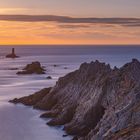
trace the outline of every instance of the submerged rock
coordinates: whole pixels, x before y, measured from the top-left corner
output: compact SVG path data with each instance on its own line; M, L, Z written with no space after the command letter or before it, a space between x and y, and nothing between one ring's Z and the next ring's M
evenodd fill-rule
M63 137L67 137L69 135L64 134Z
M12 53L7 55L6 54L6 58L17 58L20 57L15 54L15 50L16 49L12 48Z
M64 69L68 69L68 67L64 67Z
M125 140L132 139L132 140L140 138L140 75L140 62L134 58L131 62L126 64L120 68L111 69L109 65L97 61L89 63L84 63L80 66L79 70L74 71L59 79L55 86L50 90L39 100L37 100L32 104L35 108L48 110L40 117L54 117L47 123L50 125L64 125L64 129L68 134L76 136L73 139L80 140L119 140L117 139ZM14 102L19 103L17 102L24 103L23 98L15 99ZM26 97L29 104L30 96Z
M56 67L60 66L55 64L52 66Z
M15 71L13 70L18 70L19 68L14 67L12 68L6 68L3 70L10 70Z
M31 64L27 64L27 66L21 71L17 72L18 75L23 74L45 74L45 69L41 66L40 62L36 61L37 62L32 62Z
M18 70L18 68L9 68L9 70Z
M49 80L53 78L50 76L49 76L45 78Z

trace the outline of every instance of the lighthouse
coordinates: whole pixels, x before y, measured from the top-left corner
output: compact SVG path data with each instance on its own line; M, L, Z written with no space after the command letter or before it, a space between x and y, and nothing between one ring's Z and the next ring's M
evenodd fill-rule
M16 49L12 48L12 55L15 55L15 50Z
M6 54L6 58L15 58L20 57L15 54L15 49L13 47L12 49L12 53L7 55Z

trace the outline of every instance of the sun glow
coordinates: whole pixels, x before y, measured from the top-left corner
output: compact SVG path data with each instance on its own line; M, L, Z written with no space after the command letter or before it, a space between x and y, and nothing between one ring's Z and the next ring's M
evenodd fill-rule
M106 26L98 24L91 25L91 24L70 24L66 24L51 22L27 22L7 21L0 21L0 44L140 44L140 35L139 37L140 32L139 28L135 27L131 28L131 27L113 26Z

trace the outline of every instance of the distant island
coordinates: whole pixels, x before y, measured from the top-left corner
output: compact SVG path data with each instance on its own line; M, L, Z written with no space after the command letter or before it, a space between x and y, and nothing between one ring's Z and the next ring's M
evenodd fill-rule
M17 58L20 57L16 55L15 50L16 49L12 48L12 52L10 54L6 55L6 58Z
M74 136L73 140L119 140L117 139L126 140L130 139L135 140L140 138L140 63L137 59L133 59L132 62L126 64L120 68L116 67L112 69L109 64L102 63L97 60L95 62L87 63L83 63L78 70L70 73L65 76L60 78L54 87L46 88L32 95L9 101L16 104L21 103L25 105L32 106L38 109L46 110L46 113L42 114L41 117L46 117L53 118L46 124L54 126L64 125L64 130L70 135Z

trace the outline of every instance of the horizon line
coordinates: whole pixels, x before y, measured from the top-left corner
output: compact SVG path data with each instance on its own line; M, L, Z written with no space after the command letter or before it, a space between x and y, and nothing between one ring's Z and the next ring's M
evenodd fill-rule
M64 46L128 46L126 45L130 46L132 45L136 46L140 46L140 44L0 44L0 46L61 46L59 45Z

